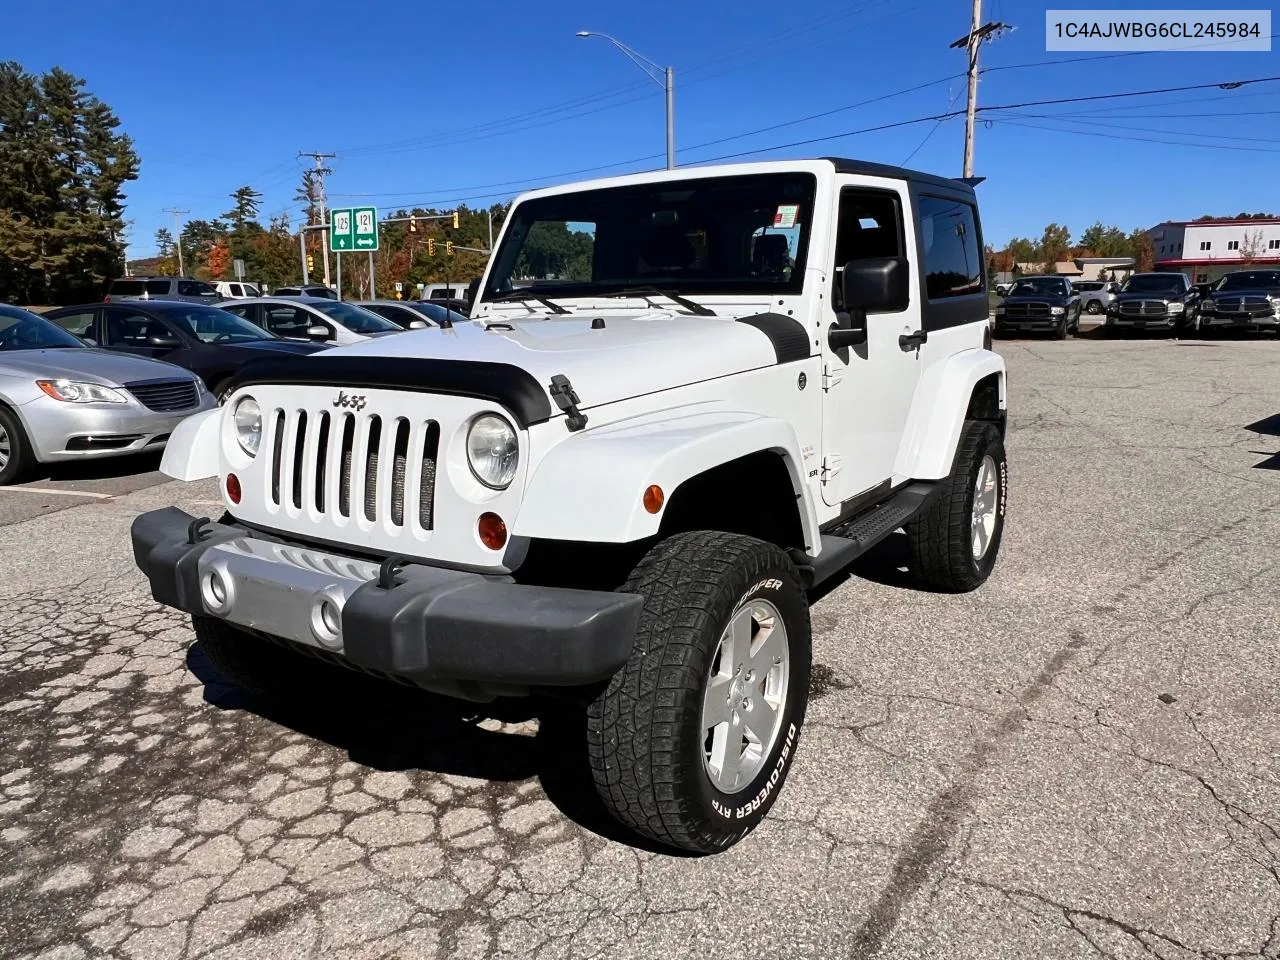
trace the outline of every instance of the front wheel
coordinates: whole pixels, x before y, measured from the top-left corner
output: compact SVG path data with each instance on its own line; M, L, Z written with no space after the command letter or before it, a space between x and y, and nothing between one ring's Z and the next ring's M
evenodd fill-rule
M965 592L977 589L989 576L996 561L1001 541L1007 504L1007 461L1000 432L988 421L967 421L961 434L950 475L941 481L929 504L906 528L909 548L909 569L924 586L945 592Z
M606 809L623 824L659 843L699 853L722 851L746 836L761 821L777 797L793 761L807 704L811 642L807 595L788 554L772 544L735 534L700 530L673 536L651 548L620 590L642 595L644 604L632 655L588 707L588 749L593 778Z
M21 423L15 413L0 405L0 485L12 484L19 481L35 462L35 458Z
M1069 314L1064 313L1061 322L1055 328L1053 332L1054 338L1058 340L1064 340L1068 337L1071 321Z

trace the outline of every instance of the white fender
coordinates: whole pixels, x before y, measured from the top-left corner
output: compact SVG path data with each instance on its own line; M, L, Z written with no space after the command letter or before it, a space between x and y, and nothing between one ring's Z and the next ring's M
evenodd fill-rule
M971 349L953 355L928 367L924 372L911 409L895 467L895 476L916 479L939 479L949 475L973 388L980 380L993 374L999 374L999 403L1002 410L1006 408L1005 362L997 353L984 349Z
M708 412L673 418L668 410L577 434L558 444L535 466L512 532L524 537L619 543L634 541L658 533L663 513L650 514L643 508L642 495L652 483L663 489L667 502L682 482L709 469L754 452L775 451L782 456L797 495L803 534L808 544L819 543L816 508L800 473L801 456L794 428L783 420L741 412Z
M160 467L161 473L178 480L191 481L217 477L219 473L219 435L223 408L219 407L195 414L185 419L174 429L166 445Z

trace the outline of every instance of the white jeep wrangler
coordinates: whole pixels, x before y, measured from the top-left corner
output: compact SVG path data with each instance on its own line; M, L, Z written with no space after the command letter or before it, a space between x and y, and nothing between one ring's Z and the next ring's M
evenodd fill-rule
M168 507L136 518L133 551L158 601L190 613L206 656L232 680L260 693L296 688L303 654L455 697L478 701L557 690L585 704L589 762L603 803L623 823L658 842L702 853L724 849L748 834L772 805L795 757L810 681L809 592L895 530L905 529L912 573L930 589L969 591L987 579L999 552L1006 498L1004 361L990 349L982 238L971 184L840 158L668 170L526 193L512 209L466 325L412 332L301 358L256 361L239 371L224 407L186 420L171 436L161 469L179 480L218 477L227 513L216 523Z

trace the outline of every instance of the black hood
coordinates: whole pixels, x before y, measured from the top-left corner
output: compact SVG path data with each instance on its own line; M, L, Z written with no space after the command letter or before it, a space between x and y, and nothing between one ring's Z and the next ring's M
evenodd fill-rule
M1064 294L1033 294L1029 293L1009 296L1002 301L1003 304L1032 303L1043 303L1058 306L1065 306L1071 298Z
M1212 291L1206 296L1209 298L1263 297L1272 298L1280 298L1280 288L1274 287L1258 287L1254 288L1246 288Z
M1116 295L1115 302L1154 301L1182 301L1191 296L1192 291L1182 291L1168 289L1160 291L1137 291L1123 292Z

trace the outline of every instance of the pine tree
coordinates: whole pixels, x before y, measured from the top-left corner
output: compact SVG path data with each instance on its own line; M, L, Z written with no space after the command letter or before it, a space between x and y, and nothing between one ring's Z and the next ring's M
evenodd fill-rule
M247 185L239 188L231 194L234 204L233 209L222 215L223 219L229 221L232 226L233 231L243 230L248 223L256 220L260 209L262 194Z

